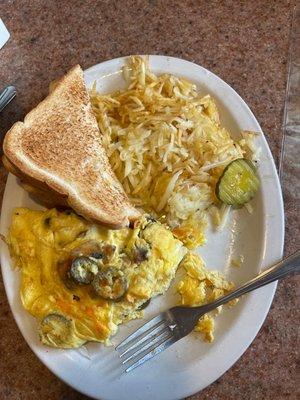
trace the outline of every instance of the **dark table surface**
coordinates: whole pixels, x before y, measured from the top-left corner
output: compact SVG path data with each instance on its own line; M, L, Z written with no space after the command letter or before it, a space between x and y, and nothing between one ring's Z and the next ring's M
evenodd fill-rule
M1 137L14 122L20 119L46 95L49 82L58 77L76 63L80 63L84 69L105 60L131 54L161 54L179 57L195 62L211 70L227 82L243 97L255 114L265 134L277 165L280 157L282 137L281 129L286 83L290 28L294 1L270 0L244 1L184 1L132 1L2 0L0 4L0 15L12 35L10 40L0 52L0 87L10 84L16 85L18 95L12 104L5 109L0 118L0 131ZM252 345L229 371L212 385L189 399L236 399L297 399L300 395L296 383L299 336L297 325L299 321L299 301L296 292L299 287L299 278L292 277L280 282L269 315ZM0 399L45 400L51 399L82 400L87 398L66 385L45 368L31 351L19 332L8 305L2 280L0 281ZM286 210L286 236L285 253L290 254L299 247L299 214L290 194L289 182L284 182ZM0 167L0 195L2 199L7 173Z

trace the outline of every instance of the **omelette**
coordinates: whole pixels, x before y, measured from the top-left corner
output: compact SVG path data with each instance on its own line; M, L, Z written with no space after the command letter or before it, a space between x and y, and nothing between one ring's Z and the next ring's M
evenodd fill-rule
M13 213L12 222L7 240L11 255L17 267L21 269L21 281L20 294L24 308L39 321L39 336L43 344L61 348L77 348L89 341L101 342L109 345L109 338L116 333L119 324L142 316L142 310L151 298L165 292L169 287L179 265L187 251L180 240L176 239L166 226L146 215L142 216L132 227L118 230L110 230L88 222L71 211L60 212L55 209L38 211L18 207Z
M232 282L228 282L220 272L216 271L208 271L203 260L199 255L189 252L184 258L181 264L181 267L184 271L183 276L177 286L177 290L180 295L180 304L186 306L200 306L214 301L218 298L227 294L235 288L235 286ZM214 339L215 322L214 317L223 310L221 305L216 310L201 317L194 329L197 332L202 333L204 340L211 343ZM231 306L235 305L238 300L236 299L228 303Z

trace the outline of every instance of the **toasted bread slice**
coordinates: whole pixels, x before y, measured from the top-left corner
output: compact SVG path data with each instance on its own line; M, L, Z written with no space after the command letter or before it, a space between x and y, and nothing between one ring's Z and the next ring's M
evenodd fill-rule
M65 201L63 197L60 197L54 192L48 190L46 191L40 188L34 187L36 186L31 185L25 181L21 180L20 184L35 200L48 208L57 208L61 209L61 208L65 209L68 208L68 204L66 200Z
M116 229L126 226L140 215L130 202L112 170L102 142L96 119L93 113L85 85L81 68L78 64L66 74L56 85L47 98L43 101L25 117L24 122L16 122L6 135L3 146L4 153L13 173L20 172L24 181L27 176L27 182L43 191L48 188L58 199L62 198L79 214L88 219Z
M19 178L21 186L31 195L41 203L49 208L56 207L61 207L65 208L68 207L67 198L62 196L39 181L35 180L29 176L24 175L20 170L10 163L6 156L2 156L2 160L6 170L10 172Z

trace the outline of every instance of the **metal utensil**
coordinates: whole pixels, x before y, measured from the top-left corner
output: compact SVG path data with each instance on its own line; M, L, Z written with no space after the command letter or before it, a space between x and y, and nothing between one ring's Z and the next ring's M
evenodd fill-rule
M300 271L300 250L296 253L276 264L239 288L209 304L197 307L188 307L180 306L174 307L158 315L145 324L119 344L116 349L120 354L121 361L126 367L126 372L130 371L152 358L191 332L200 318L205 314L230 301L252 291L297 271Z
M0 112L5 108L16 95L16 90L14 86L8 86L1 92L0 97Z
M279 168L280 178L282 179L285 171L283 167L285 163L289 168L294 170L288 172L299 176L300 168L299 170L298 156L300 149L300 66L300 2L295 7L293 17L290 38L289 61L285 103L282 128L283 132L282 148ZM299 187L294 189L296 194ZM295 183L299 185L296 178Z
M10 35L4 23L0 17L0 50L8 40L10 36Z

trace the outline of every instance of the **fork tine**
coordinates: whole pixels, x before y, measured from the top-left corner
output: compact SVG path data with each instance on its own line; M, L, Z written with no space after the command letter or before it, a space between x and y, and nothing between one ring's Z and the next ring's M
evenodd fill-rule
M166 325L161 325L159 330L154 330L150 332L152 333L143 338L145 339L144 340L136 342L136 345L127 350L122 354L120 356L121 359L124 355L126 355L126 359L122 361L122 364L124 364L133 358L143 350L145 350L155 342L164 334L167 332L170 332L170 328Z
M164 323L164 316L163 314L159 314L159 315L153 318L130 335L119 344L115 349L119 351L125 350L123 349L126 348L134 343L137 339L140 340L148 334L148 332L157 327L163 323Z
M135 360L126 368L125 372L129 372L134 369L141 365L155 356L170 346L177 341L177 338L171 333L168 337L161 340L150 348L151 349L147 349L147 353L143 355L139 358Z

